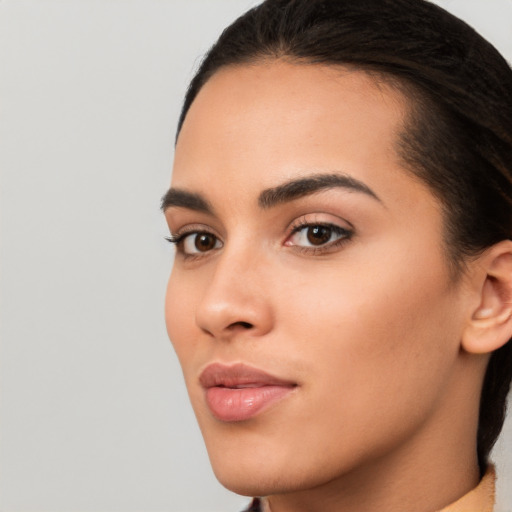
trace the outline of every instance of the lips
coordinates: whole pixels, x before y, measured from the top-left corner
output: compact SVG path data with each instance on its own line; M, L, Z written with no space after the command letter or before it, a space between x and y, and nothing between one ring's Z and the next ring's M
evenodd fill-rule
M287 396L297 387L296 383L277 378L263 371L243 364L225 365L215 362L204 369L199 378L200 383L205 390L206 403L214 417L221 421L230 422L244 421L253 417Z

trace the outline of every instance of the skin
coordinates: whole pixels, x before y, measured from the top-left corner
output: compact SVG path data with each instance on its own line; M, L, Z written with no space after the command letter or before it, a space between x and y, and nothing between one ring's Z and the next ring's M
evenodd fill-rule
M405 169L395 148L407 111L407 102L400 93L374 81L361 71L274 61L220 70L206 83L189 110L177 143L171 188L198 194L210 204L211 213L173 204L164 210L172 234L192 233L179 245L167 292L166 321L215 473L222 484L241 495L268 496L272 512L333 511L434 511L446 506L473 488L478 481L475 442L479 394L488 354L469 354L460 344L481 301L483 267L469 264L467 275L453 281L443 242L443 221L440 205L426 186ZM208 408L198 379L202 370L212 362L249 364L298 385L288 396L247 421L225 422L216 419ZM265 208L258 202L262 192L293 180L327 174L348 176L367 186L375 195L344 187L331 187ZM349 232L334 233L326 244L310 246L307 227L298 232L301 223L334 225ZM211 232L214 247L203 252L195 250L196 232Z

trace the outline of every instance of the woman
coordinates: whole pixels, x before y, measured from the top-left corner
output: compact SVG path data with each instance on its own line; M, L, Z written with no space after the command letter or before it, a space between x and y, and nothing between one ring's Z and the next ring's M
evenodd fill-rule
M249 510L294 511L492 511L494 474L487 457L501 429L512 372L512 210L512 71L495 49L461 21L424 0L268 0L234 22L211 49L189 87L178 128L172 184L162 203L177 252L167 294L166 321L216 476L229 490L256 497Z

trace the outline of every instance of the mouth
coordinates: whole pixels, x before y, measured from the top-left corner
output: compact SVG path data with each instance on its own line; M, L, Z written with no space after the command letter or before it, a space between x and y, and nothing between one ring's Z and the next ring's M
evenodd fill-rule
M238 422L247 420L259 414L272 405L286 397L297 387L297 383L278 378L263 371L240 363L233 365L227 365L215 363L206 367L200 376L199 381L205 392L206 402L213 416L220 421L229 422Z

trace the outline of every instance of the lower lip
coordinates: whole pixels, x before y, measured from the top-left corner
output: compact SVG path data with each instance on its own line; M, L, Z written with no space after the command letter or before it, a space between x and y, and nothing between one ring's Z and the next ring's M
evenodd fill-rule
M273 404L281 400L293 391L294 387L286 386L268 385L268 386L241 388L237 389L222 387L213 387L206 390L206 401L214 417L222 421L229 422L234 422L247 420L255 416Z

